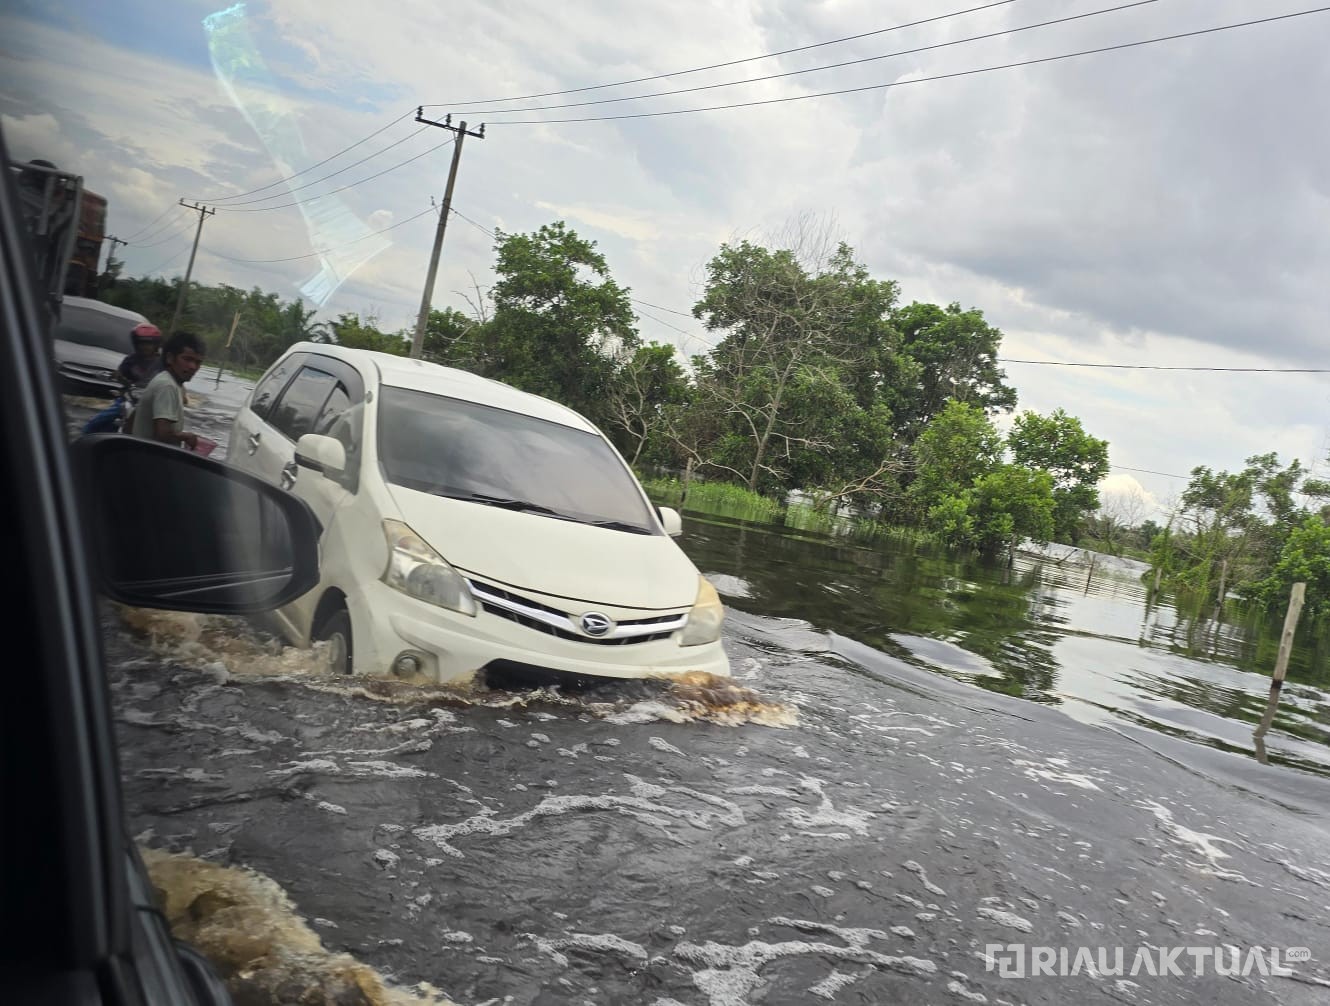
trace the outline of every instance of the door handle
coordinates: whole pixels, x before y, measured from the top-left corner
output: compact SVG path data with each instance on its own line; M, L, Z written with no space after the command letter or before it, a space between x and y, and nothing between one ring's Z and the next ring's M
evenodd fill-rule
M281 480L282 488L289 490L293 487L296 481L298 470L296 463L292 460L284 466L281 471Z
M255 433L250 435L247 441L248 445L248 454L253 455L259 447L260 441L260 435Z

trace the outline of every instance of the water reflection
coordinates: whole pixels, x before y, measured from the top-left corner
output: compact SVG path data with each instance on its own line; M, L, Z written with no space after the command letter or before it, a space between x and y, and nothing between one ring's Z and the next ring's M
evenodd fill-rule
M1330 775L1330 697L1322 643L1307 631L1290 665L1289 682L1259 747L1253 732L1265 712L1279 630L1257 622L1227 622L1184 612L1150 597L1143 564L1099 556L1091 570L1078 550L1018 555L1013 563L990 564L928 548L911 539L881 536L868 540L688 511L683 547L717 583L729 606L752 614L798 620L815 630L842 635L897 659L994 691L1055 705L1077 719L1102 725L1129 723L1222 749Z

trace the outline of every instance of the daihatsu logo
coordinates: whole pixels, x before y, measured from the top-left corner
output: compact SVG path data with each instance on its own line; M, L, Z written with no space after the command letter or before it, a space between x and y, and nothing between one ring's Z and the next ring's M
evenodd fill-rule
M605 635L613 628L615 623L607 616L598 612L590 612L581 616L580 623L584 632L591 636L599 637Z

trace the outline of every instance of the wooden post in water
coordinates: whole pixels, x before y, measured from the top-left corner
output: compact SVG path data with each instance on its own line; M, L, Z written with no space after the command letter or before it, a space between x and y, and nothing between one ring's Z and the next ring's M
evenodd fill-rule
M218 364L214 388L219 387L222 374L224 362L229 358L229 352L238 324L240 313L237 309L233 316L233 319L224 348L224 354Z
M1306 582L1298 582L1293 584L1280 642L1280 647L1273 672L1269 699L1266 711L1254 733L1258 759L1265 762L1264 737L1273 721L1279 698L1286 673L1297 625L1305 598Z
M1083 594L1087 595L1094 569L1096 557L1095 553L1090 553L1090 562L1087 573L1086 581Z
M1228 560L1225 558L1221 563L1221 573L1219 581L1215 620L1218 622L1222 621L1228 568Z
M691 455L686 462L683 484L680 501L680 507L682 507L686 498L691 480L695 462L695 460Z

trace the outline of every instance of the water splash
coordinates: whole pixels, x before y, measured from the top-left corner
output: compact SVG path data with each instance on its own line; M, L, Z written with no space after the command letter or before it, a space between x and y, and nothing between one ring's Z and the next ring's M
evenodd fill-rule
M223 867L194 857L141 847L141 852L160 905L175 937L189 943L211 962L237 1002L306 1003L354 1003L369 1006L455 1006L425 982L411 990L393 987L371 968L347 954L331 954L296 911L288 896L272 879L249 869Z

